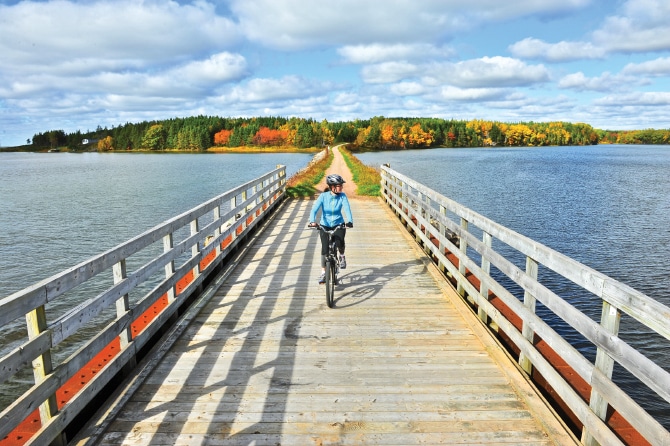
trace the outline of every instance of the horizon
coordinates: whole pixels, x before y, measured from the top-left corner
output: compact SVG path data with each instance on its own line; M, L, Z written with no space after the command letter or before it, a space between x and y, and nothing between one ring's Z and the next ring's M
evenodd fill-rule
M563 122L588 124L599 130L616 131L670 128L670 33L670 3L662 0L619 0L611 3L592 0L522 0L511 5L493 5L487 0L473 0L464 5L428 0L417 6L400 0L342 0L316 6L306 0L254 0L200 1L112 0L15 1L0 2L0 57L0 147L22 146L37 133L58 129L67 133L148 121L204 115L231 118L274 116L333 121L371 120L374 116L515 122Z

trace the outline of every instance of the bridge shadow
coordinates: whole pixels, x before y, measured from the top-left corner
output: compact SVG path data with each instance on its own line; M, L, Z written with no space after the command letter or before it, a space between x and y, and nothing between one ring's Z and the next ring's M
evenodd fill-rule
M159 365L162 382L158 383L158 373L137 391L142 394L113 424L125 424L127 439L133 438L137 429L141 435L140 443L149 445L182 444L186 435L190 444L278 444L282 442L282 421L307 415L287 412L289 391L296 386L308 385L311 378L295 369L299 341L305 338L328 339L327 335L300 333L305 319L327 310L324 287L304 287L317 279L320 268L317 252L320 246L319 238L306 228L312 202L306 201L284 207L261 236L243 262L239 274L234 274L191 324L178 343ZM408 261L378 267L352 268L340 277L340 283L336 288L336 308L342 309L363 303L377 296L391 280L407 280L402 277L410 268L417 268L420 262ZM243 288L228 296L227 287ZM124 418L126 412L133 414L134 418Z
M294 284L308 282L314 266L313 255L303 255L301 265L282 269L299 255L293 248L310 235L306 230L311 202L283 208L271 224L292 226L273 235L270 226L257 242L265 252L258 262L245 260L245 270L250 268L254 280L238 280L245 285L240 297L228 302L220 290L204 310L210 315L197 317L178 342L182 344L180 353L167 354L159 366L165 379L163 383L143 384L136 394L143 394L132 408L125 409L108 431L119 432L126 426L127 439L142 437L140 443L150 445L181 444L180 434L188 434L189 444L223 443L244 444L279 444L282 432L261 432L262 426L271 426L284 417L289 389L292 385L298 336L297 331L303 318L305 302L304 290ZM242 407L244 395L259 393L256 398L263 406ZM266 338L277 344L275 357L271 359L263 347ZM208 339L194 342L182 338L191 335L201 336L213 326L214 330ZM285 312L278 308L280 292L283 300L291 299ZM234 352L228 364L219 360L232 348ZM151 432L145 432L133 425L138 418L144 427L150 426ZM285 326L280 340L276 341L276 327ZM165 387L170 388L173 382L179 387L179 391L165 393ZM316 238L308 241L308 250L316 249ZM190 370L182 369L192 355L194 359ZM272 288L268 283L293 284ZM206 401L204 413L200 408L200 401ZM132 412L134 418L126 418L125 411ZM217 322L215 314L226 314ZM297 280L287 276L297 272Z

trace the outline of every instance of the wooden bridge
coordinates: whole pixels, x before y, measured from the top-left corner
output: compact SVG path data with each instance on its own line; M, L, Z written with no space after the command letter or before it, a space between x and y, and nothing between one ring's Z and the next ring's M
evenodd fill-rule
M226 193L78 266L0 300L0 326L27 314L29 338L0 359L4 382L26 366L34 368L35 384L0 414L0 444L119 444L136 445L247 444L324 445L361 444L670 444L670 434L610 380L614 360L640 376L655 379L650 389L669 402L670 375L616 337L621 310L639 319L668 339L669 309L641 294L495 224L385 167L382 199L352 199L357 227L347 232L347 269L341 271L334 310L326 307L323 287L316 283L320 271L317 234L306 229L311 200L283 200L284 172L281 168ZM522 251L533 250L534 260L582 282L588 290L604 295L603 322L591 324L537 282L537 264L529 261L527 271L508 271L528 291L521 301L504 290L487 275L491 263L507 274L505 260L491 248L494 237ZM588 363L533 313L536 298L567 319L599 347L597 364ZM47 304L105 271L113 272L114 283L70 311L47 320ZM71 356L57 364L50 351L111 307L117 310ZM161 254L131 265L133 255L159 245ZM480 227L484 235L481 244L470 236L468 225ZM587 384L586 392L566 371L566 367ZM474 249L481 253L477 264L467 254ZM543 385L531 379L539 370ZM139 292L139 284L150 282L152 286ZM549 405L546 395L560 402ZM582 431L573 435L575 422Z

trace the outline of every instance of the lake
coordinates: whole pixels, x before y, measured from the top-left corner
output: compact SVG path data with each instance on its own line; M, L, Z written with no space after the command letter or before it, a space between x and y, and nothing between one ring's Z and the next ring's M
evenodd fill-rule
M503 225L554 249L638 290L666 305L670 303L670 146L601 145L582 147L448 149L376 152L356 155L366 164L377 165L384 163L438 192ZM670 343L627 316L621 319L621 337L665 369L670 371ZM629 392L638 403L670 429L669 405L665 400L650 395L651 391L617 364L614 371L614 380ZM601 302L554 274L540 271L540 280L566 300L595 320L600 321ZM537 312L548 319L549 324L592 361L596 351L590 343L539 304ZM512 290L516 286L499 274L496 279ZM515 295L522 299L523 293L517 288Z
M367 164L377 166L383 163L499 223L559 251L670 306L670 273L666 262L670 257L670 146L611 146L530 148L440 149L364 153L356 155ZM277 164L286 164L288 176L305 166L312 154L140 154L0 153L0 298L113 247L162 222L236 186L274 169ZM623 318L621 336L669 371L670 353L668 341L651 335ZM669 428L668 403L647 397L648 389L615 368L615 379L630 390L635 399ZM584 298L579 292L568 288L561 295L587 314L600 315L600 301ZM551 324L588 357L593 355L592 347L558 320ZM0 409L11 399L11 394L3 392Z

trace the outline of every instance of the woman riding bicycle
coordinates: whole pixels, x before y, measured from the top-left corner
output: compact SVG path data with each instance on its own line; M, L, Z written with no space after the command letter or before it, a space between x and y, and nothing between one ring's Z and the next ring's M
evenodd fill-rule
M320 208L321 212L320 225L329 230L330 230L346 222L342 212L346 213L348 220L346 226L350 228L353 227L353 218L347 196L342 190L345 181L339 174L329 174L326 179L327 187L323 193L319 196L311 211L309 219L309 226L312 227L316 226L316 217ZM336 241L340 255L339 257L340 269L346 269L345 246L345 240L346 228L338 228L333 235ZM325 276L326 256L328 253L328 233L321 231L320 234L322 246L321 251L321 261L322 273L319 279L320 284L325 283Z

